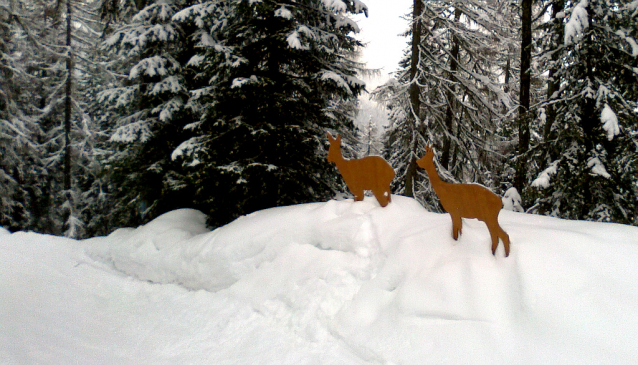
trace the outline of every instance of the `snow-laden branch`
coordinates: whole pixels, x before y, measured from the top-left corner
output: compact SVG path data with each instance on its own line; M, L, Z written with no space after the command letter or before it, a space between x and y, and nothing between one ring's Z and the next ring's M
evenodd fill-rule
M573 9L569 20L565 26L564 35L564 44L567 45L574 43L584 32L589 26L589 20L587 10L588 4L588 0L581 0Z
M600 119L603 124L603 128L607 133L607 137L610 142L616 135L620 134L620 130L618 120L616 115L609 105L605 104L601 113Z
M550 186L550 182L551 176L556 175L557 171L559 160L557 160L550 164L550 166L541 172L537 178L531 183L532 188L533 187L544 189L548 188Z

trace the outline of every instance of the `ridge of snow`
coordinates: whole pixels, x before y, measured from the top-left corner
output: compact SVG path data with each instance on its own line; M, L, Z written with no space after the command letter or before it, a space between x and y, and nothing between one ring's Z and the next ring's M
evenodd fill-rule
M23 232L0 235L0 362L11 364L109 363L134 364L212 363L217 364L413 364L458 363L487 364L630 364L638 355L634 345L638 339L638 227L566 220L502 210L498 220L512 240L510 257L504 258L502 243L493 257L489 233L484 223L465 219L459 241L452 240L450 215L427 212L413 199L394 195L390 204L382 209L373 197L360 202L342 200L267 209L242 217L211 232L205 226L205 214L188 208L169 212L138 228L119 229L108 236L81 241Z

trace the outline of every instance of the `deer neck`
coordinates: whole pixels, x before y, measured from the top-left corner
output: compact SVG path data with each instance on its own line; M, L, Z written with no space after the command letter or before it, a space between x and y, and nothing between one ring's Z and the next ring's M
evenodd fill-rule
M426 163L425 168L426 172L428 175L430 182L432 186L435 191L444 184L442 180L440 178L436 169L433 161Z
M333 161L338 169L341 171L341 170L347 163L347 161L343 156L340 149L334 154L333 155Z

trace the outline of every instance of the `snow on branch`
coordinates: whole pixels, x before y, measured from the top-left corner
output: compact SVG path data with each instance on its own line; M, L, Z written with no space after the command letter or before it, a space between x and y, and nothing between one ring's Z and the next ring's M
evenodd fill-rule
M605 167L598 157L594 157L588 160L587 166L591 169L593 175L596 175L604 177L609 179L611 177L609 173L607 171Z
M186 66L191 67L196 67L200 66L205 59L205 56L203 55L195 55L187 62Z
M152 134L148 121L142 120L125 125L117 128L113 134L110 139L111 142L122 143L131 143L138 139L142 142L144 142L148 140Z
M115 102L115 107L117 108L125 106L131 103L135 98L139 90L139 85L135 85L131 86L121 87L108 89L99 93L98 94L98 101L101 103L110 103Z
M254 162L247 165L248 168L252 167L256 167L263 168L267 171L270 172L277 170L279 168L275 165L270 164L266 164Z
M632 57L638 57L638 44L637 42L627 31L623 30L617 30L615 34L625 41L630 45L631 49L631 53Z
M166 67L167 61L164 57L158 56L154 56L147 58L143 59L134 66L131 70L129 74L129 79L133 79L137 77L142 73L143 73L149 76L154 76L158 75L162 76L166 75L168 71Z
M213 88L213 87L208 86L203 88L188 91L190 92L192 101L193 100L197 100L203 96L208 95L212 92Z
M367 18L368 14L368 7L362 2L358 0L354 0L354 4L355 14L358 14L362 12L364 13Z
M175 94L186 90L182 84L177 76L172 75L168 77L153 85L153 87L149 93L151 95L157 95L168 92Z
M356 21L346 16L336 16L336 22L335 27L340 28L344 27L352 29L354 33L359 33L360 29Z
M287 40L289 47L293 49L306 50L310 48L307 46L302 45L301 41L299 37L299 33L297 31L293 31L292 33L288 35Z
M616 115L609 105L606 103L601 113L600 119L603 124L603 128L607 133L607 137L610 142L616 135L620 134L620 130L618 120Z
M198 150L202 148L203 138L201 137L193 137L183 142L175 149L171 155L171 159L174 161L181 157L188 158L192 157ZM190 166L196 166L201 162L195 158L190 164Z
M557 172L558 161L554 161L550 166L543 171L541 173L531 184L532 188L533 187L544 189L550 187L550 182L551 176L555 175Z
M589 25L588 12L587 14L588 0L581 0L574 8L571 15L569 20L565 26L564 39L564 44L569 45L576 41L588 27Z
M322 0L322 2L326 8L334 12L344 12L348 9L347 8L346 4L341 0Z
M323 71L321 74L321 79L324 80L330 80L337 84L337 86L338 86L344 89L349 94L353 93L352 92L349 85L341 76L336 73L332 71Z
M165 3L156 3L151 5L147 6L141 10L132 18L132 22L136 23L139 22L147 22L153 19L157 19L163 21L165 21L172 17L173 9L172 11L171 6Z
M275 16L284 18L289 20L292 19L292 12L289 10L283 5L278 9L276 10L274 14Z
M250 78L247 78L241 77L233 79L231 86L231 89L237 88L241 88L243 85L253 83L258 83L258 79L255 75L251 75Z
M159 121L165 122L171 119L174 113L182 108L183 104L182 99L175 97L153 109L151 112L155 114L159 113Z

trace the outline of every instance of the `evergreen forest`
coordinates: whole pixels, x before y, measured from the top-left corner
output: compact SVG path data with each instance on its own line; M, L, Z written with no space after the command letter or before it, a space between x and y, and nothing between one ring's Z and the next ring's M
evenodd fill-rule
M425 173L415 165L428 144L434 147L439 174L448 182L479 182L501 196L513 192L525 212L564 218L638 225L638 1L568 0L415 0L405 19L407 46L399 67L387 82L373 90L367 89L363 77L370 72L358 57L363 45L356 37L359 28L353 17L369 13L363 0L0 0L0 225L12 231L25 230L77 238L105 235L120 227L137 226L173 209L192 208L204 212L212 229L248 213L271 207L329 200L348 191L334 166L327 161L327 132L342 134L344 156L354 158L380 153L396 170L392 193L414 197L430 211L442 211ZM362 123L360 98L370 96L387 111L388 124Z

